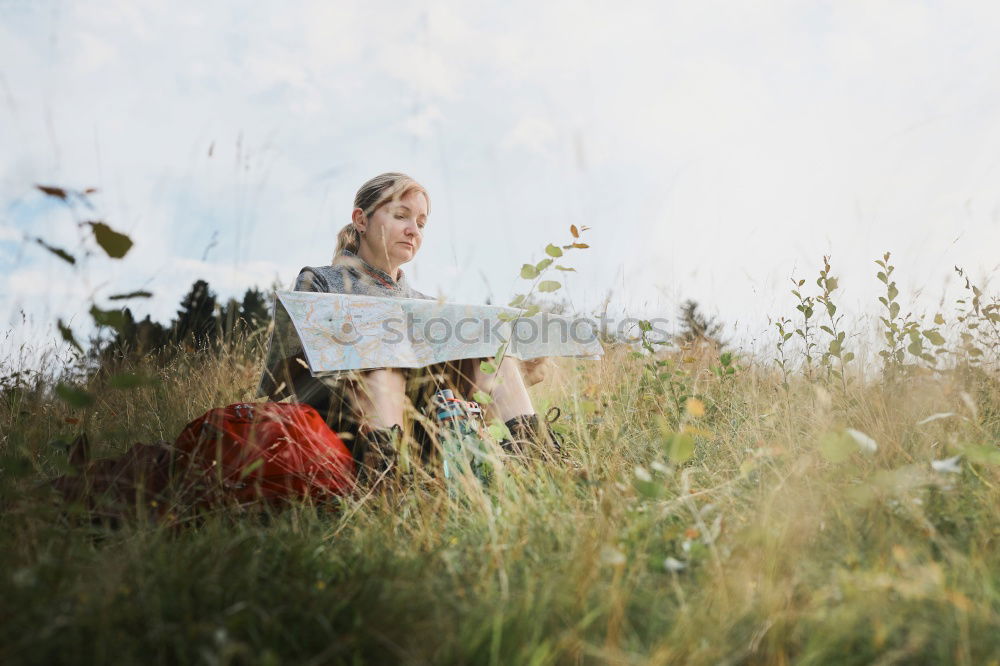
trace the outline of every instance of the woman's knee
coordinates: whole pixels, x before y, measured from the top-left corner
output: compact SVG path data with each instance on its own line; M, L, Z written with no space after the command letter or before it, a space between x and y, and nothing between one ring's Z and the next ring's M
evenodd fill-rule
M362 422L366 421L377 427L387 427L401 422L405 404L405 376L402 370L394 368L386 368L367 371L360 373L355 383L353 392L355 408Z
M491 394L499 387L518 388L526 385L518 360L508 356L500 364L496 364L495 358L484 359L493 364L496 369L492 374L481 371L478 360L474 366L473 381L476 390Z
M365 371L360 374L360 383L373 392L393 392L405 390L405 377L402 370L397 368L383 368L373 370Z

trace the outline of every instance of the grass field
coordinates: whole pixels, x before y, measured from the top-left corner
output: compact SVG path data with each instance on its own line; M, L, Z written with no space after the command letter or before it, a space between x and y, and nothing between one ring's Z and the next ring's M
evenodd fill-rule
M125 390L109 388L101 377L88 384L98 401L86 409L71 409L44 381L9 384L0 403L3 514L0 518L0 663L284 664L377 663L563 664L1000 663L1000 381L996 361L996 309L972 297L931 327L893 312L887 290L884 355L850 355L835 325L802 332L802 316L830 311L819 299L782 323L781 364L737 352L724 358L707 346L673 351L610 344L603 361L560 360L554 376L533 389L538 406L561 405L567 448L582 470L552 464L508 465L493 487L451 495L430 478L383 494L345 499L335 506L295 505L280 511L218 511L182 528L138 520L117 529L95 526L58 503L41 481L66 470L65 452L50 443L86 430L104 455L119 453L133 442L174 438L185 423L212 407L253 398L261 352L259 343L233 344L220 351L186 354L157 371L155 383Z

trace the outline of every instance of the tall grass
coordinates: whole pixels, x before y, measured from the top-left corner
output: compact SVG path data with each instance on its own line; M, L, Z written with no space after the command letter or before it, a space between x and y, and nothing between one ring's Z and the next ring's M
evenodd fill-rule
M539 463L507 465L494 486L450 495L429 475L384 493L346 498L336 505L299 504L275 511L214 513L183 529L138 520L115 530L93 525L55 501L41 481L65 469L65 453L49 444L85 428L105 453L120 452L133 442L173 438L185 423L213 406L253 398L261 352L256 340L177 357L168 366L132 368L156 376L157 382L128 390L102 388L100 376L88 387L99 398L88 410L72 410L44 385L6 391L0 407L3 513L0 524L0 663L385 663L1000 663L1000 383L986 318L981 330L956 319L932 359L903 354L901 360L824 355L828 340L806 348L784 338L786 365L734 353L725 362L711 346L666 351L616 343L598 363L560 359L554 377L536 388L535 403L563 407L567 449L582 468ZM798 362L803 348L813 355L808 365ZM893 337L894 351L913 341Z

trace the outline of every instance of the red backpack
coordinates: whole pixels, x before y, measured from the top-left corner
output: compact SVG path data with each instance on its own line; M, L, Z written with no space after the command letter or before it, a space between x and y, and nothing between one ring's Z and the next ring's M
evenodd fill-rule
M175 445L181 458L186 458L193 471L201 471L200 475L219 482L226 496L244 502L266 499L347 494L354 488L356 466L349 450L313 407L302 404L267 402L263 403L239 403L211 410L186 426L177 439Z

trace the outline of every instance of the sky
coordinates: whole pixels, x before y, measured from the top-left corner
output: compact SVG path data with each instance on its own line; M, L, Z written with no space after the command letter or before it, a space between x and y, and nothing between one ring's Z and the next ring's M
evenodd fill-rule
M0 309L8 345L50 339L57 316L85 330L90 300L141 288L155 293L132 310L167 322L195 278L205 278L221 297L240 296L248 286L290 285L302 266L330 263L337 230L348 222L356 188L378 172L403 170L430 191L431 212L421 252L404 270L415 288L459 303L504 302L523 288L519 266L542 258L546 243L569 243L568 225L587 226L588 249L569 254L562 293L577 312L592 311L610 297L609 313L672 317L688 297L719 317L735 339L756 340L768 329L768 317L794 314L790 277L814 280L825 255L831 255L845 312L874 311L879 290L873 260L891 250L904 306L930 313L957 293L956 264L985 284L1000 264L1000 39L1000 5L989 2L587 2L423 3L295 0L281 3L23 0L0 0ZM81 243L77 220L101 219L136 242L121 262L95 255L76 270L34 243L35 236L71 250ZM34 189L36 184L98 189L91 210L71 211Z

